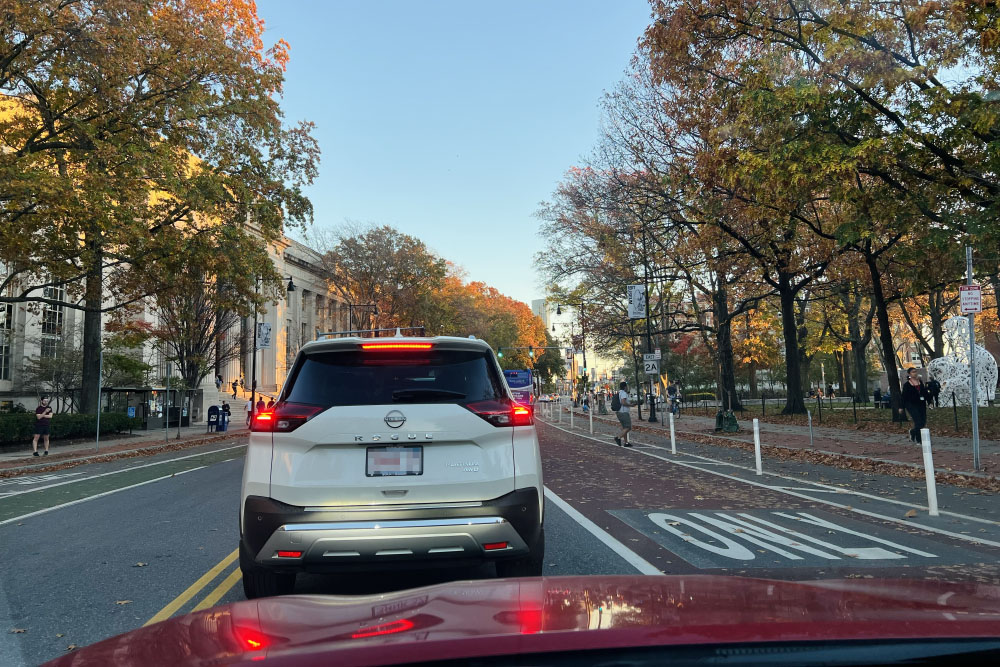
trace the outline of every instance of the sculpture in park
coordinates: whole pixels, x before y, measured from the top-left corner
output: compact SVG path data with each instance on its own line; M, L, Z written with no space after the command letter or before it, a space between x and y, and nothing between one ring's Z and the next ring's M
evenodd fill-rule
M941 385L941 402L950 402L953 392L958 405L971 405L970 384L968 318L964 316L955 316L948 319L943 325L946 347L952 352L948 355L931 361L928 366L930 375L937 378ZM997 361L983 346L975 345L974 359L976 366L977 404L982 405L995 398L998 370Z

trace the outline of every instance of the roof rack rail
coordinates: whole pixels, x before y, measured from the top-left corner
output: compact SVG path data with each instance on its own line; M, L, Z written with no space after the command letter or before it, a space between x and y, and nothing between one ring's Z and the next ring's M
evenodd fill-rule
M425 335L425 326L415 326L413 327L401 327L387 328L365 329L355 329L317 333L316 340L326 339L345 336L352 336L359 335L365 338L364 334L375 334L370 337L379 337L380 332L394 332L394 336L403 336L403 331L418 331L420 336Z

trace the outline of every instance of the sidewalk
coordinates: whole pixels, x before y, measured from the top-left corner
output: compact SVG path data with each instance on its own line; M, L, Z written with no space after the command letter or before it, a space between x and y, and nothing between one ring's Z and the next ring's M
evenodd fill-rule
M102 435L99 443L92 439L51 440L49 456L42 455L44 448L39 441L39 457L33 457L30 441L13 450L0 452L0 478L9 474L18 474L56 467L61 468L102 457L122 458L185 448L217 442L225 442L245 436L250 432L247 427L243 401L238 405L232 405L232 417L226 432L208 431L205 421L185 428L172 427L165 433L164 429L134 431L131 435L127 433Z
M908 427L901 426L899 435L814 426L811 444L808 427L760 422L761 445L818 453L840 455L845 459L858 459L923 468L922 450L919 444L912 443L907 432ZM931 436L935 470L973 476L984 476L996 479L1000 470L1000 442L992 440L980 440L981 469L978 473L974 471L971 438L949 437L935 437L932 431ZM679 438L686 437L710 438L715 441L734 441L748 445L753 445L752 418L739 421L740 431L736 433L715 432L715 418L682 413L675 420L675 433ZM657 413L658 418L663 417L665 424L647 422L648 412L644 405L642 422L638 419L635 408L632 412L634 430L660 433L669 431L666 414ZM609 411L608 415L594 414L594 419L616 424L617 418ZM589 419L579 408L574 411L574 419Z

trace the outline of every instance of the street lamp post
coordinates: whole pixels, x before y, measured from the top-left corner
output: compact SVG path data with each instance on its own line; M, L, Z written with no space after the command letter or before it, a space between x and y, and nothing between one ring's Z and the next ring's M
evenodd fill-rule
M647 338L647 352L653 355L653 345L652 341L649 296L649 267L647 250L646 233L645 224L642 227L642 238L644 282L645 319ZM649 383L648 398L649 396L649 422L656 422L655 401L653 394L654 381L651 375L648 379Z
M562 315L561 306L562 305L572 306L577 308L577 313L581 326L583 365L584 374L586 379L586 383L589 384L588 368L586 354L585 323L582 314L584 303L582 302L575 303L557 304L557 308L556 315ZM574 335L571 328L571 343Z

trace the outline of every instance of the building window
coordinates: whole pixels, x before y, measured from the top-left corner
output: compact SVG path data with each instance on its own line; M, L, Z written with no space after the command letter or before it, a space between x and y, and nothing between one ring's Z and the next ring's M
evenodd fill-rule
M0 380L11 380L11 334L13 327L13 304L0 304Z
M64 306L45 303L42 308L41 327L41 357L46 358L53 358L57 356L58 348L62 338L64 319ZM63 287L45 287L43 292L44 298L60 301L65 300L65 292Z

